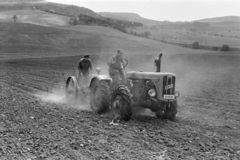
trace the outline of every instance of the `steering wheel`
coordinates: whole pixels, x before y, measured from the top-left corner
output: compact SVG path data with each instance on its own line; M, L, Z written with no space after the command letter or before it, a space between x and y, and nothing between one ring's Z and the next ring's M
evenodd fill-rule
M128 64L128 60L123 58L123 63L124 69Z

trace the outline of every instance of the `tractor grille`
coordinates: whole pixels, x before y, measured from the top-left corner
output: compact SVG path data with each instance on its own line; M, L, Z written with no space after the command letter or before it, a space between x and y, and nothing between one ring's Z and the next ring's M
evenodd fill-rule
M163 79L163 95L174 95L175 93L175 76L164 76Z

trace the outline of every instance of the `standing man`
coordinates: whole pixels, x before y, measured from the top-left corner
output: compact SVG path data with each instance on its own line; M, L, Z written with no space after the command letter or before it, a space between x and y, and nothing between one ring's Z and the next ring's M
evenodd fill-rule
M89 57L89 55L84 55L84 58L81 58L78 65L79 77L81 78L85 77L83 78L89 79L89 78L92 73L92 62Z
M155 58L154 63L154 64L156 68L156 72L160 72L161 70L161 60L162 54L161 52L159 56Z
M109 70L109 74L112 79L113 79L113 83L116 84L120 82L118 82L119 80L119 76L121 79L123 84L127 83L126 82L124 67L123 60L123 51L121 50L117 50L117 54L112 56L112 58L111 56L108 62Z

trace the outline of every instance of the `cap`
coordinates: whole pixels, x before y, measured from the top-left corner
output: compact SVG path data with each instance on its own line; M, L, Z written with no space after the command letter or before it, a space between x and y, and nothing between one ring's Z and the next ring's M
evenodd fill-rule
M123 53L123 50L119 49L118 48L117 53Z

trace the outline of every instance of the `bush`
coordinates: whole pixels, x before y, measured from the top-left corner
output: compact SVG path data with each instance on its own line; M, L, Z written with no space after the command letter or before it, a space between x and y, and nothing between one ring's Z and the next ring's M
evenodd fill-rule
M199 43L200 42L195 42L192 44L192 48L195 49L199 49L200 48Z
M221 51L230 51L230 47L228 45L224 44L221 48Z

